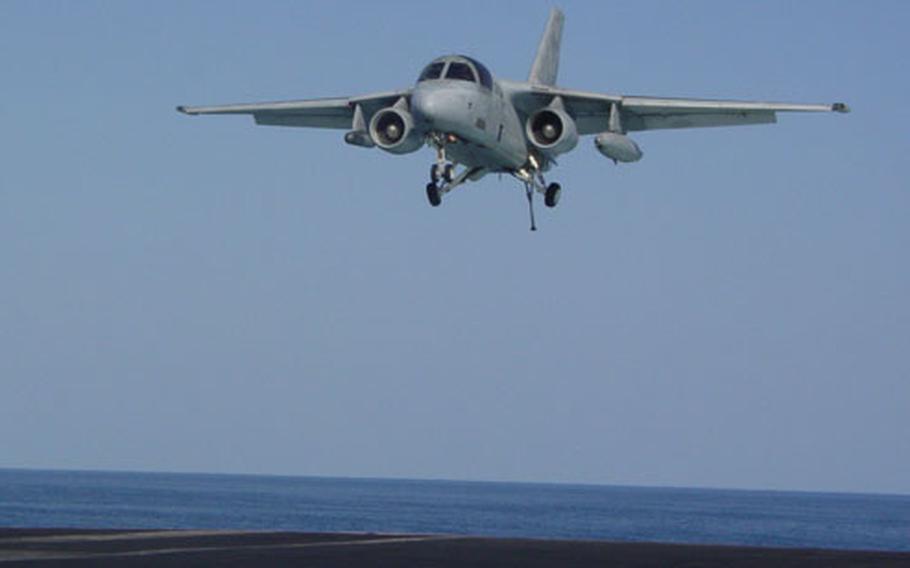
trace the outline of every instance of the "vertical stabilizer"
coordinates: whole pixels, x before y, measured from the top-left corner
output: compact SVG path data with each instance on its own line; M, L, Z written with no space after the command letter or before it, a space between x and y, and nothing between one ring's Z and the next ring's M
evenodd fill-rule
M533 84L555 85L558 72L561 38L564 21L564 14L555 7L551 12L543 35L540 41L536 57L531 69L528 81Z

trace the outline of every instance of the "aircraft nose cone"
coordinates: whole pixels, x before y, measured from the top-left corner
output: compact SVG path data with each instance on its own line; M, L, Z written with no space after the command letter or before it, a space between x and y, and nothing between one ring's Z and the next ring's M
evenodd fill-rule
M427 124L433 125L438 119L442 109L441 98L438 93L422 89L415 92L412 98L412 106L415 113L420 120Z
M411 101L412 111L416 117L427 129L444 132L460 133L470 121L470 114L465 110L469 107L470 101L464 93L453 87L441 88L433 86L428 88L418 88L413 92Z

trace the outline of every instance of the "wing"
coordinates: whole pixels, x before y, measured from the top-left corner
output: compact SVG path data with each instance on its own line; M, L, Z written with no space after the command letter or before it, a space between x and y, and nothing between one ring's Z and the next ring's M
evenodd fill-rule
M735 101L641 97L623 97L621 107L623 124L627 131L757 124L776 122L776 112L849 112L849 108L843 103L823 104L804 104L765 102Z
M551 87L513 84L511 91L512 99L518 109L526 114L550 104L556 95L561 98L566 109L575 119L580 134L595 134L609 130L610 111L614 104L618 106L623 131L633 131L775 123L777 112L850 112L845 103L821 104L798 104L784 103L625 96L593 93Z
M342 129L351 130L356 108L360 106L365 120L368 122L373 113L382 108L395 104L400 98L409 96L410 89L398 91L379 93L347 98L330 98L275 102L237 104L214 106L178 106L177 110L188 115L215 114L241 114L252 115L257 124L264 125Z

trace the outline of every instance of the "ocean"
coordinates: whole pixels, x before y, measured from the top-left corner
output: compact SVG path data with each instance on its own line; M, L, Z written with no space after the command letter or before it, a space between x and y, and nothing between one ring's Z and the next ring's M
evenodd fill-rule
M0 527L118 528L200 528L326 532L435 533L546 538L910 551L910 496L549 484L189 474L20 470L0 469Z

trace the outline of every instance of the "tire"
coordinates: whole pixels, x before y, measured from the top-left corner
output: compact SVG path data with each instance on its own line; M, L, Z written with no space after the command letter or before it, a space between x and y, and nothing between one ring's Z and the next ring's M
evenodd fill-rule
M436 184L431 183L426 186L426 190L427 196L429 202L432 207L437 207L441 204L442 198L439 189Z
M556 183L552 183L547 186L545 193L545 205L550 208L554 207L558 204L561 194L561 186Z
M454 164L446 164L443 169L442 177L447 183L451 183L454 179Z

